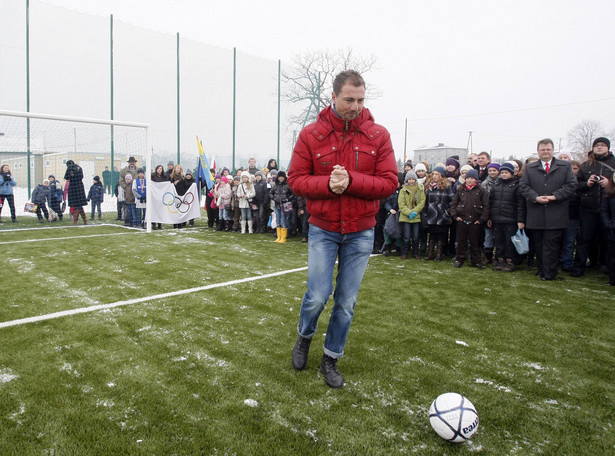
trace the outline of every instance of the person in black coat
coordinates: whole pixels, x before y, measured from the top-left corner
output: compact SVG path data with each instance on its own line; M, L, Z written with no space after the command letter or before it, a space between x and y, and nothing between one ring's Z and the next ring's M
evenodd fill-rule
M556 276L563 232L568 223L569 198L573 195L577 187L577 180L572 170L570 162L553 158L554 145L551 139L546 138L538 142L538 150L539 160L528 164L521 179L519 189L526 201L526 226L531 231L536 250L537 274L543 280L554 280Z
M608 285L615 286L615 194L613 194L612 182L611 185L610 191L607 191L605 196L602 200L600 214L602 223L607 235L606 251L607 263L607 268L609 276L609 280Z
M599 252L596 261L605 260L604 249L606 242L606 233L600 222L600 212L601 202L604 197L605 190L612 182L613 173L615 169L615 157L610 151L610 142L608 138L600 137L593 141L592 149L588 154L588 160L581 164L577 176L578 184L580 233L577 245L573 268L570 276L581 277L585 272L587 260L593 245L596 244Z
M84 176L82 168L71 160L66 161L67 169L63 178L69 182L68 193L67 198L69 207L71 208L70 213L73 220L73 225L77 225L79 215L81 215L85 224L87 224L86 216L83 207L87 205L87 200L84 186L82 181Z
M165 171L162 165L156 165L155 171L151 175L151 182L166 182L170 180L169 175ZM162 223L152 223L152 229L162 229Z
M511 273L514 269L513 260L516 254L511 238L517 230L525 227L526 206L523 197L519 191L519 179L514 176L514 167L509 161L500 165L500 177L492 188L489 194L490 208L490 218L487 226L494 228L495 258L493 270L500 270Z
M269 196L269 190L267 186L266 178L263 172L258 169L255 173L255 180L254 184L255 192L255 196L252 201L252 204L256 205L257 209L253 211L256 221L256 233L264 234L266 228L268 213L268 208L270 203Z

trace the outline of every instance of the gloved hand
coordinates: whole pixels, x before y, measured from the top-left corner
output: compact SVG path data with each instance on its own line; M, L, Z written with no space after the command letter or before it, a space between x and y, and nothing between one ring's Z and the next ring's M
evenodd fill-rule
M418 214L414 211L413 210L410 214L410 216L409 216L411 220L415 220L414 219L417 215Z

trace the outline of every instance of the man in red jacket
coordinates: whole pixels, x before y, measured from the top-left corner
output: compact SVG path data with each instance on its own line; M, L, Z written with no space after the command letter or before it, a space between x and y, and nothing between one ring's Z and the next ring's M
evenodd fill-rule
M320 369L329 387L338 388L343 386L344 380L337 367L337 359L343 356L343 350L353 316L359 288L373 247L374 229L380 201L393 193L397 187L397 168L389 133L384 127L376 124L368 109L363 107L365 98L365 83L359 72L348 70L337 75L333 83L332 105L320 112L317 121L302 129L296 144L288 173L288 183L295 194L306 198L309 216L308 271L307 289L302 302L298 327L299 336L292 352L292 362L295 369L300 370L306 368L311 340L316 332L318 319L333 290L333 271L337 259L338 265L333 307L324 344L324 353Z

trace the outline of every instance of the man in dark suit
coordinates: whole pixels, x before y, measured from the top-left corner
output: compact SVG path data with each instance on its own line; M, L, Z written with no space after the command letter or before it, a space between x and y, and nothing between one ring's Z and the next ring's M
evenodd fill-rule
M570 162L553 158L554 146L552 140L547 138L539 141L537 147L539 160L527 165L519 185L519 190L526 201L527 209L526 226L531 232L531 236L535 247L538 270L537 275L543 280L555 280L560 254L560 248L563 232L568 223L568 198L573 195L577 187L577 181L572 169Z
M479 175L479 182L484 182L488 176L488 172L487 167L490 163L490 157L489 153L483 151L483 152L479 153L477 159L477 164L474 168L478 171Z

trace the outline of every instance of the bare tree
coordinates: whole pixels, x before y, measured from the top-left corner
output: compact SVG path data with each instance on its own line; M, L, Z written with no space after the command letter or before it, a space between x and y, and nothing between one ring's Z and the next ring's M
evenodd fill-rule
M571 150L578 156L574 158L581 158L591 149L593 140L597 137L601 135L602 127L599 121L585 119L572 128L568 133L568 144Z
M292 65L281 74L284 85L282 96L285 101L295 104L299 107L299 113L290 117L289 124L291 129L301 129L309 123L314 121L320 111L331 102L332 81L339 72L349 69L353 69L364 75L370 71L377 69L377 60L375 56L363 57L355 56L352 49L335 51L327 50L308 51L294 56ZM369 94L370 98L378 97L377 89L369 85Z

